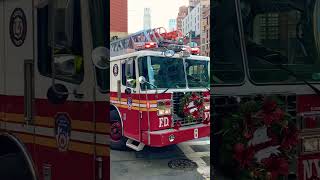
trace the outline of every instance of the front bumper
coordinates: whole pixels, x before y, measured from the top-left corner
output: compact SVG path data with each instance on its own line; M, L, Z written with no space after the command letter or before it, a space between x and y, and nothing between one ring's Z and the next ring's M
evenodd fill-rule
M142 134L142 142L146 145L154 147L161 147L165 146L179 143L199 138L206 137L210 136L210 124L200 124L191 126L184 127L180 127L178 130L174 129L170 129L155 131L147 132L149 131L144 131ZM173 136L172 135L176 138L171 142L169 140L169 136Z

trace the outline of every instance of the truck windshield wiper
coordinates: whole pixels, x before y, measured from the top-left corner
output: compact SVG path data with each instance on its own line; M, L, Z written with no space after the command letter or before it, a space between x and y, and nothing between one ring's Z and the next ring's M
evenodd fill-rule
M163 94L167 92L170 88L168 88L164 90L161 94Z
M283 70L289 73L290 75L303 82L311 88L316 94L320 96L320 91L317 87L313 86L313 85L303 78L299 77L295 72L287 68L286 68L281 64L275 64L269 61L267 58L259 56L259 59L261 59L274 66L278 67L278 68Z

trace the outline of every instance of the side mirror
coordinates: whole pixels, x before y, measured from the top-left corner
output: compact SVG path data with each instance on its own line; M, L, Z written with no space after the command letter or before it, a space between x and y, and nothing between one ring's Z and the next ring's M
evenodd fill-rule
M50 87L47 92L47 97L49 101L53 104L62 104L66 102L69 93L67 88L62 84L55 84L54 87Z
M141 76L139 78L139 83L142 84L146 83L146 81L145 77Z
M54 62L55 74L58 76L73 76L77 74L78 62L76 62L76 57L73 55L64 54L54 55Z
M125 94L130 95L132 92L131 88L126 88L125 90Z
M103 70L105 70L109 68L109 56L110 58L109 50L105 47L99 47L95 48L92 52L92 58L93 64L94 64L96 68Z

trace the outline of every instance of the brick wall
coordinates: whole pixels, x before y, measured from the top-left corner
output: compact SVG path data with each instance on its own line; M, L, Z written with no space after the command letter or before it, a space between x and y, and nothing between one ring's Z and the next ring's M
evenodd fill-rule
M110 31L113 32L128 32L128 5L127 0L110 0Z

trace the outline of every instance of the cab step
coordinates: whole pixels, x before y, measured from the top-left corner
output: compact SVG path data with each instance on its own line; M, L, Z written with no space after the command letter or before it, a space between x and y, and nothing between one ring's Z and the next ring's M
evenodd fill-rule
M126 146L136 151L140 151L143 150L143 149L145 145L145 144L140 142L140 143L135 141L131 139L128 139L126 143ZM138 145L134 145L137 144L138 143Z

